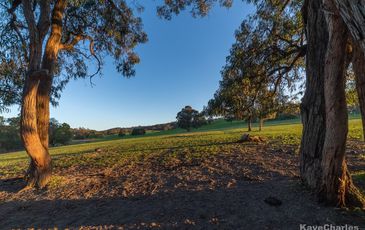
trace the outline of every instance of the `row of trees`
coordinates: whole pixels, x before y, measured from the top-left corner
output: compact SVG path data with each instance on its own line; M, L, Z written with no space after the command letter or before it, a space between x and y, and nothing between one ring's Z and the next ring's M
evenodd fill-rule
M23 146L20 135L20 117L6 118L0 116L0 152L4 152L18 150L23 148ZM49 132L50 136L49 140L50 142L49 144L53 146L66 144L70 142L73 136L73 133L69 125L65 123L60 124L55 118L51 118L50 123L50 127Z
M301 177L304 183L317 192L322 200L339 206L352 205L363 205L364 201L353 184L346 165L345 156L347 129L347 113L345 93L345 72L351 62L356 78L356 85L363 119L365 119L365 72L364 9L364 1L338 0L258 0L246 1L256 5L256 12L244 22L236 35L237 42L232 49L222 76L237 79L228 87L234 89L244 82L257 88L255 98L278 94L280 88L284 88L289 91L295 87L305 73L305 93L301 106L304 129L301 146ZM0 106L4 107L14 103L21 103L22 107L20 133L26 150L31 159L27 176L29 185L41 187L46 186L51 174L51 159L48 152L49 138L49 104L60 95L61 91L70 79L87 76L87 58L93 58L97 64L98 73L102 65L101 56L109 55L115 59L117 70L127 76L134 75L133 65L139 62L139 57L132 51L137 45L148 40L142 29L141 19L133 15L134 11L125 0L87 1L45 0L9 0L0 4L0 80ZM187 8L195 15L205 16L216 1L227 8L232 4L232 0L207 1L195 0L184 1L171 0L158 7L158 14L167 19ZM80 41L88 41L89 55L85 54L85 46L80 45ZM250 110L236 111L229 106L230 113L238 114ZM251 105L258 105L257 101L251 101Z
M18 117L14 118L5 118L0 116L0 152L6 152L8 151L21 149L23 146L21 141L19 132L20 128L19 126L20 122L20 120Z

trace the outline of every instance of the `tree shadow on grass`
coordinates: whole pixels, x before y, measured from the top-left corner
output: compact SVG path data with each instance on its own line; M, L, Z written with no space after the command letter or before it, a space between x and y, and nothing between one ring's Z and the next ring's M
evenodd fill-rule
M198 191L184 190L177 190L169 192L162 192L152 195L125 197L69 200L9 201L0 203L0 218L1 228L8 229L23 229L28 228L43 229L56 227L60 229L69 228L110 228L145 229L156 228L169 229L173 228L182 229L299 229L300 224L314 225L333 224L342 225L347 224L365 227L365 219L363 214L357 214L336 210L332 208L318 205L310 193L301 186L298 180L291 180L286 179L257 182L239 181L234 188L219 188L212 190L207 189ZM272 206L263 201L271 195L283 201L281 206Z

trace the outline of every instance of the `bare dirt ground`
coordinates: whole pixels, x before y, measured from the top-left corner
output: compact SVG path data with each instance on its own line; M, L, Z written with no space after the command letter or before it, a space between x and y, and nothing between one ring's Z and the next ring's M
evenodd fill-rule
M337 209L318 204L313 195L302 186L299 179L298 164L299 158L295 151L296 146L283 146L279 148L265 144L232 144L230 151L198 158L187 157L183 152L169 161L164 161L164 154L169 155L168 150L162 154L153 154L139 161L126 161L124 164L108 168L72 167L66 169L55 168L53 183L46 189L39 191L24 188L23 180L16 178L3 178L0 182L0 229L25 228L44 229L48 228L95 229L147 229L156 228L169 229L173 228L182 229L300 229L300 224L315 225L331 224L336 225L354 225L365 229L365 216L362 211ZM361 157L364 147L362 143L350 142L348 153L350 169L356 171L365 170L365 160ZM282 205L274 206L264 202L269 197L273 197L281 201ZM364 181L355 181L358 185L365 189Z

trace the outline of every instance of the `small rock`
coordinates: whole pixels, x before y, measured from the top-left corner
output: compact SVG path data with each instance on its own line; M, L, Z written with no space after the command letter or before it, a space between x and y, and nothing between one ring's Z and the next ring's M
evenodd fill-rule
M152 227L159 227L159 224L158 224L154 222L153 222L149 225Z
M243 142L251 140L250 139L250 134L245 133L241 136L240 141Z
M234 179L232 179L229 183L228 181L227 188L232 188L236 186L237 181Z
M244 133L241 137L239 141L237 141L241 143L244 142L258 142L256 143L262 142L266 142L266 138L258 136L250 136L250 134L246 133Z
M274 197L268 197L264 199L264 202L272 206L278 206L282 205L282 201Z
M185 224L190 225L195 225L195 221L188 219L187 218L184 222Z
M101 148L97 148L96 147L95 152L100 153L102 152L102 149Z

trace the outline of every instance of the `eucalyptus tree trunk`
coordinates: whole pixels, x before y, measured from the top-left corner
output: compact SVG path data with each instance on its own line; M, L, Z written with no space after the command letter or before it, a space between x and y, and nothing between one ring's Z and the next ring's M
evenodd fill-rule
M329 36L329 40L326 57L324 89L325 89L326 130L325 140L323 149L322 162L322 181L319 192L320 199L330 204L343 207L347 205L363 206L361 195L352 182L352 178L347 168L345 157L346 144L348 129L348 117L346 101L345 86L346 56L346 48L348 37L348 33L345 25L333 1L334 0L323 0L324 8L330 12L326 12L326 19L328 27Z
M51 34L47 41L43 58L42 63L42 69L48 70L50 74L46 77L42 79L39 86L37 94L37 115L38 127L39 135L43 145L48 149L49 141L49 134L50 106L50 97L52 86L53 76L54 70L61 44L62 30L62 25L57 22L62 22L63 14L67 4L65 0L58 0L53 10L52 15Z
M40 79L45 75L37 71L27 76L25 85L23 93L23 97L21 117L21 135L25 149L31 159L29 167L26 176L28 181L28 185L34 187L32 186L42 187L47 184L50 178L51 172L51 159L47 148L43 145L38 132L37 121L37 92L39 87Z
M303 130L300 151L300 173L303 183L313 190L317 189L321 183L322 173L321 165L323 145L325 139L326 117L325 112L324 89L324 75L325 57L327 49L328 35L327 27L321 1L315 0L306 0L302 10L303 20L306 24L307 49L306 58L306 90L301 105L301 114L303 126Z
M50 98L52 83L52 78L60 46L62 30L62 19L66 4L66 0L58 0L55 4L51 16L52 21L51 26L51 31L43 53L43 43L50 26L50 1L47 0L41 1L40 10L40 21L36 24L30 1L24 0L22 2L24 14L29 28L30 38L30 56L29 73L26 77L23 93L22 109L21 116L21 135L25 149L31 159L28 171L26 176L29 186L42 188L47 184L50 179L52 169L51 160L48 149L49 143L49 114Z

